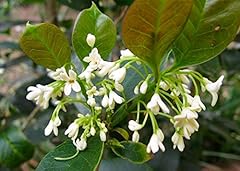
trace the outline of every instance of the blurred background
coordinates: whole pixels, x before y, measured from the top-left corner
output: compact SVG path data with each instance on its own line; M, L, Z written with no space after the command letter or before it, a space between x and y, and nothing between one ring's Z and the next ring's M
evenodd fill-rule
M80 11L91 6L91 0L0 0L0 171L31 171L35 169L44 155L64 140L63 131L67 126L66 122L61 126L60 137L44 137L43 132L45 127L54 108L54 105L45 111L41 111L30 102L25 99L27 87L38 83L45 84L52 81L46 76L46 69L36 65L23 54L18 44L18 40L28 21L32 24L44 22L50 22L60 27L66 33L71 43L71 33L75 19ZM226 77L220 93L220 98L218 104L213 108L209 106L210 100L208 96L202 100L208 105L208 110L199 115L200 129L198 133L194 134L192 140L186 142L186 147L185 151L181 153L176 150L172 150L172 145L170 141L171 131L168 125L162 120L158 121L164 126L164 131L169 133L166 144L168 150L164 153L159 153L148 163L141 165L132 164L116 157L111 154L106 153L103 161L100 166L99 170L103 171L120 170L126 170L137 171L141 170L166 171L193 171L197 170L206 171L240 171L240 35L238 35L225 51L216 58L206 63L194 68L212 80L216 80L223 73ZM114 60L119 54L119 50L124 46L120 37L121 27L121 22L128 7L134 0L93 0L102 11L113 19L117 27L119 35L117 43L112 55ZM70 114L78 112L74 106L70 106L68 111L69 115L64 116L66 121L72 120Z

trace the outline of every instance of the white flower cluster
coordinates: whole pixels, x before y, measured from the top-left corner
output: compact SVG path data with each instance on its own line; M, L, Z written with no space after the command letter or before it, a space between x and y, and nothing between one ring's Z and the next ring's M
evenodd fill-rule
M91 114L81 115L72 123L69 126L65 133L71 139L78 150L84 150L87 146L87 137L95 135L98 130L100 138L104 143L106 140L106 134L108 131L103 122L101 122L97 116L101 114L102 110L102 106L107 111L113 111L116 105L117 104L121 104L126 100L120 95L124 90L122 83L125 78L127 70L125 66L121 67L121 61L125 61L123 56L130 57L134 55L128 50L121 51L122 59L117 62L110 62L103 60L96 47L95 48L96 37L92 34L88 34L86 38L87 43L92 49L88 56L87 56L82 60L89 65L78 75L71 65L68 70L64 66L48 73L48 76L55 80L53 83L46 85L36 85L36 87L32 86L28 87L27 91L29 92L26 97L28 100L32 100L39 106L44 109L48 108L50 99L55 100L56 108L45 130L45 135L48 136L53 132L56 137L58 134L58 128L61 124L61 121L58 115L61 108L65 113L66 111L64 104L76 102L80 102L88 108ZM84 130L79 139L78 136L80 127ZM96 83L95 77L100 77L101 81ZM71 95L72 91L77 93L75 98ZM61 101L56 99L62 97ZM62 96L63 93L66 96Z
M206 78L202 77L199 73L195 71L185 70L180 70L175 73L171 73L161 76L161 80L156 84L155 88L155 92L152 96L147 104L140 102L144 105L145 109L140 111L144 113L145 118L142 124L139 123L139 117L140 113L138 105L137 117L136 121L130 119L128 126L130 130L134 132L132 136L132 141L138 142L140 137L138 131L144 127L147 119L148 114L150 116L153 127L153 133L147 146L147 152L151 152L156 153L160 149L165 152L165 148L163 144L164 137L163 133L159 127L155 117L156 115L160 115L168 118L171 122L175 128L175 132L172 137L173 146L174 150L177 147L179 151L183 151L185 147L184 138L188 140L190 139L191 135L199 129L199 125L197 121L198 117L198 113L206 109L205 105L202 102L199 95L199 86L204 93L206 89L212 96L212 100L211 104L213 107L216 103L218 98L218 92L223 82L224 76L221 76L216 82L212 82ZM148 87L149 77L145 78L147 79L138 83L134 90L134 94L146 94ZM193 97L191 93L192 82L195 89L195 94ZM175 112L177 115L174 116L169 114ZM197 85L196 80L199 82L200 86Z
M33 101L38 105L44 109L48 108L50 100L55 100L56 107L48 124L45 130L45 135L48 136L53 132L56 137L58 134L58 128L61 124L59 113L60 110L66 111L65 105L77 102L85 106L88 110L87 114L78 114L78 118L73 121L68 127L65 133L73 142L77 150L84 150L87 146L87 137L98 135L104 143L107 139L107 134L108 130L104 122L100 119L103 112L108 118L113 112L117 105L121 105L126 101L124 93L124 88L122 84L125 78L128 68L132 68L144 79L137 84L134 89L134 93L140 97L145 96L137 101L137 120L129 120L128 127L133 132L132 141L138 142L140 138L139 131L144 128L149 117L151 121L153 131L146 149L148 153L155 153L160 150L165 152L164 142L164 134L159 127L156 117L159 115L168 118L173 125L175 131L172 137L173 149L177 148L181 151L185 149L184 139L189 140L192 134L200 129L197 121L199 112L206 109L199 96L199 89L203 92L207 90L212 96L211 106L214 106L218 99L218 92L225 76L221 76L216 82L212 82L196 71L186 70L182 70L167 72L160 72L159 80L153 80L151 73L150 75L145 67L146 77L136 68L130 63L137 62L137 65L143 61L136 57L128 50L121 51L121 56L119 60L114 62L104 61L95 45L97 39L94 35L89 33L86 38L86 43L91 49L90 53L82 60L88 65L82 72L78 74L73 64L59 68L54 71L49 71L49 76L55 81L47 85L41 85L31 86L27 88L28 93L26 98ZM140 124L140 116L141 112L144 116L143 122Z

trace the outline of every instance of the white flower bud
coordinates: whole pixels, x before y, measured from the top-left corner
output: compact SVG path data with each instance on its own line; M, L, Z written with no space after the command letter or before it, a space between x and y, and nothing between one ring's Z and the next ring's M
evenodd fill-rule
M175 150L176 146L179 150L180 151L182 152L184 150L185 146L183 138L179 133L175 132L172 137L171 139L173 143L173 147Z
M134 90L134 94L138 95L139 93L139 85L138 85L136 86L135 86Z
M147 81L145 81L141 84L140 88L140 92L141 94L145 94L147 90L148 86L148 85Z
M126 69L127 68L124 67L120 68L112 72L109 76L109 78L115 81L115 82L122 83L125 78L126 74Z
M139 131L134 131L134 132L132 136L132 141L135 142L139 142L140 136L138 132Z
M120 84L117 82L115 82L114 86L117 91L122 92L124 89L124 87Z
M143 125L138 123L139 122L133 121L135 120L130 120L128 124L128 126L129 130L133 131L137 131L141 129L142 129Z
M95 44L96 38L94 35L89 33L87 36L86 40L88 45L93 48Z
M75 140L77 138L79 130L79 125L75 122L74 122L70 124L68 128L65 132L64 134L69 136L68 137L72 139L73 140Z
M106 108L107 107L109 102L109 99L106 93L103 98L101 103L104 108Z
M73 141L73 143L78 150L82 151L86 149L87 145L86 139L85 138L81 138L81 141L79 138L75 141Z
M96 131L94 127L92 126L90 130L90 133L93 137L95 135Z
M106 141L106 133L102 130L100 130L100 135L99 133L101 141L104 142Z

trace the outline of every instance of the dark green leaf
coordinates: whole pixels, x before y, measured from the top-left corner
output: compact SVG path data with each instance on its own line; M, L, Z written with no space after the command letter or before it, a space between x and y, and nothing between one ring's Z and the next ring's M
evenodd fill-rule
M146 164L134 164L126 160L119 158L112 158L114 159L103 160L100 165L99 171L153 171L153 169Z
M102 157L104 147L104 143L96 136L97 137L92 137L88 139L88 145L86 150L80 152L76 157L70 160L64 161L60 161L53 159L56 157L68 157L73 155L76 153L76 149L72 142L70 141L65 142L59 146L53 151L47 154L40 163L37 169L37 171L95 171L99 164Z
M134 2L128 11L125 18L123 22L123 26L122 30L123 34L123 39L126 47L131 50L134 54L146 61L154 67L158 69L161 61L173 42L176 38L181 32L186 22L191 11L192 4L192 0L181 0L181 2L178 0L135 0Z
M34 150L34 148L32 144L30 144L22 132L18 129L14 127L12 127L2 131L0 134L0 164L4 165L8 167L15 167L28 160L32 157Z
M20 40L20 45L24 52L36 63L43 66L53 70L60 67L69 62L70 62L71 54L71 50L67 39L64 34L59 28L52 24L46 23L41 23L43 24L33 25L27 24L27 26L25 31Z
M226 47L234 38L236 34L239 27L240 21L240 0L209 0L205 2L207 0L194 0L194 5L189 19L182 33L179 37L174 46L174 51L176 59L175 67L182 67L199 64L209 60L216 56L223 51Z
M129 141L124 141L120 144L124 146L124 148L118 147L112 147L113 152L120 157L124 159L126 159L134 163L143 163L151 159L151 158L150 154L146 152L146 145L145 145L141 143L137 143Z
M96 38L95 47L98 48L100 54L102 58L107 59L108 56L115 44L116 38L116 29L114 24L111 19L100 11L99 10L95 4L94 3L91 7L91 8L83 10L79 15L76 20L72 36L73 46L78 56L81 60L89 54L91 50L91 47L89 47L86 41L87 36L89 33L94 34Z

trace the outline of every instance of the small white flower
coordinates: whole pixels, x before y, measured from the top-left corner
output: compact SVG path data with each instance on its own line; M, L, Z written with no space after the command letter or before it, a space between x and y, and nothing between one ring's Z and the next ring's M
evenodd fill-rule
M180 115L176 115L175 118L176 120L176 118L181 119L182 118L183 119L187 118L188 119L197 119L198 118L198 114L194 111L190 109L192 108L188 107L184 107L186 108L183 108Z
M61 78L60 74L62 73L66 73L66 71L64 67L60 67L62 68L57 68L56 71L51 71L51 69L48 73L48 76L53 79L56 80L61 80Z
M120 59L124 58L125 57L130 57L135 55L128 49L124 49L126 50L121 50L120 53L121 55Z
M109 99L106 93L103 97L103 98L101 103L104 108L106 108L107 107L109 102Z
M136 85L134 89L134 94L137 94L135 95L139 94L139 85Z
M189 85L190 83L190 81L188 77L184 74L182 74L178 75L178 76L184 84Z
M206 110L206 108L204 104L202 102L199 96L200 95L195 95L192 101L191 106L190 108L194 111L200 112L202 110Z
M81 138L81 141L79 138L75 141L73 141L73 143L77 149L78 150L82 151L86 149L87 145L86 139L85 138Z
M96 70L101 62L102 62L102 59L99 53L98 54L98 50L99 49L95 48L90 52L89 56L86 57L82 60L85 62L89 63L89 67L90 65L92 69Z
M191 92L191 91L187 85L186 84L182 84L184 92L187 94L190 94Z
M217 94L222 84L224 77L224 75L220 76L216 82L212 82L205 78L204 79L205 83L206 81L206 90L212 95L212 99L211 106L215 106L216 103L218 99L218 94Z
M154 133L151 137L149 142L147 146L147 152L150 153L150 152L155 153L159 151L160 148L164 153L165 149L165 148L160 138L157 134Z
M123 98L113 91L110 91L109 96L109 105L110 107L114 100L117 104L121 104L125 101L124 98Z
M140 136L138 132L139 131L134 131L134 132L132 136L132 141L135 142L139 142Z
M173 143L173 147L175 150L176 146L179 150L180 151L182 152L184 150L185 146L183 138L183 136L176 132L175 132L172 137L171 139Z
M37 83L36 87L32 86L28 87L27 91L29 92L26 97L26 99L30 100L35 101L35 103L44 109L48 108L49 104L49 101L51 97L54 94L52 94L54 89L51 87L46 85L46 86L38 84Z
M158 111L156 110L160 107L163 112L166 113L170 113L170 111L166 105L162 100L158 94L156 92L152 97L150 101L147 105L147 106L151 111L155 113L159 112L159 109Z
M102 60L102 62L101 60L98 66L98 68L99 70L95 72L97 76L102 77L103 77L109 73L110 73L111 69L114 68L115 64L115 62L111 62L105 61Z
M45 136L48 136L53 132L56 137L58 134L58 128L61 124L61 121L59 117L57 115L56 118L53 120L51 119L48 124L44 131Z
M140 89L140 93L142 94L146 94L148 86L148 82L146 80L141 84Z
M63 81L66 81L64 88L64 91L65 95L68 95L66 96L70 95L70 94L72 90L76 92L82 91L81 90L81 88L78 82L77 81L77 75L71 68L68 73L69 74L65 73L61 73L60 76Z
M126 74L126 69L127 68L123 67L121 68L120 68L116 70L111 72L109 76L109 78L115 81L115 82L122 83L125 78Z
M135 120L130 120L128 124L128 126L129 130L133 131L137 131L143 128L143 125L138 123L139 122L133 121Z
M159 85L160 87L161 88L166 91L170 90L169 89L169 88L168 84L164 81L160 81Z
M97 106L96 105L96 102L94 97L90 96L89 95L87 102L87 104L93 107Z
M79 130L79 125L75 122L74 122L70 124L68 128L65 132L64 134L69 136L68 137L72 139L73 140L75 140L77 138Z
M94 76L94 74L92 72L95 70L89 65L79 76L79 77L81 80L86 79L88 83L89 81L90 83L91 78L95 77Z
M197 121L193 118L189 119L185 116L184 118L184 116L176 115L174 118L175 122L174 123L174 127L177 128L182 128L183 130L184 137L187 139L190 139L190 136L196 131L198 131L199 127L199 125Z
M123 92L124 88L122 85L117 82L115 82L114 86L117 91L122 92Z
M102 142L105 142L106 140L106 133L102 130L101 129L99 135Z
M94 47L96 39L95 35L94 35L90 33L87 35L86 41L87 43L90 47Z
M96 133L96 131L94 127L92 126L90 129L90 133L93 137Z

